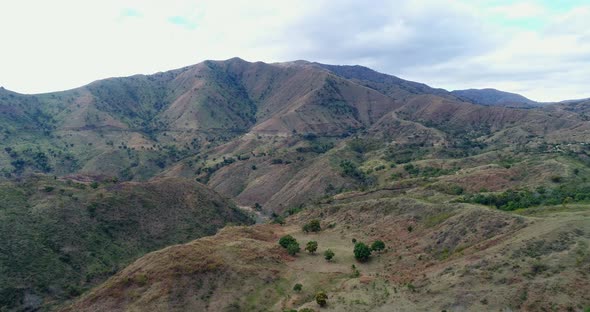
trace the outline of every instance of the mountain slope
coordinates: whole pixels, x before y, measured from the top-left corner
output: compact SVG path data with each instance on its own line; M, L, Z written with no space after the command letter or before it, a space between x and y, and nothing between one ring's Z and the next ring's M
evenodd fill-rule
M181 179L161 179L140 183L133 182L115 183L108 181L92 184L87 182L69 179L57 180L40 176L17 182L0 182L0 251L0 306L2 310L36 309L41 306L50 307L58 302L77 296L86 289L102 281L138 257L146 253L172 244L181 243L207 235L211 235L226 224L250 224L251 219L225 199L202 185Z
M559 310L588 306L590 299L583 290L590 286L587 279L577 277L589 268L590 258L587 249L590 220L587 209L562 215L538 216L531 218L470 206L430 204L415 200L382 198L359 200L346 204L317 207L290 218L286 226L268 225L224 229L218 235L171 247L146 255L63 311L138 311L146 309L153 311L282 311L286 309L319 308L313 297L318 290L328 293L328 305L323 309L335 311L390 311L392 306L401 311L432 310L498 310L507 309L538 310L553 307ZM308 240L319 242L318 254L301 253L292 257L277 244L279 237L291 233L303 247ZM353 239L370 243L375 239L383 240L388 248L382 252L374 252L369 262L359 263L353 259ZM320 219L324 230L318 233L304 234L300 226L312 219ZM326 261L320 254L328 248L336 252L334 261ZM302 292L291 289L297 282L302 284ZM561 287L557 297L553 287Z

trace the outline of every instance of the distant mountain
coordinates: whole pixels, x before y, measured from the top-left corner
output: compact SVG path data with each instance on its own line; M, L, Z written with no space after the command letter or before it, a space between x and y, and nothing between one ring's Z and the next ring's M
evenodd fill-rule
M536 102L518 94L498 90L489 88L484 89L478 89L456 90L450 93L461 99L477 104L491 106L500 106L520 108L527 108L540 106L540 103Z

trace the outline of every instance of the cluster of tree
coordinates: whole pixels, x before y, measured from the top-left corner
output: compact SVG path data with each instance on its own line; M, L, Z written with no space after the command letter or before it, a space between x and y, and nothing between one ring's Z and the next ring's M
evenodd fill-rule
M355 241L354 250L353 250L355 258L356 259L360 262L364 262L368 261L373 251L378 252L379 252L385 249L385 245L383 241L379 240L374 241L371 245L370 247L364 243L362 242L356 242L356 239Z
M294 237L290 235L286 235L281 237L279 241L279 245L286 249L289 254L293 256L300 252L300 245ZM311 254L315 254L318 249L318 241L309 241L306 245L305 250ZM324 257L327 261L331 261L334 258L335 254L331 249L328 249L323 252Z
M425 148L423 143L413 143L409 144L392 146L387 149L383 158L388 161L394 162L398 164L406 163L423 158L427 154L429 150L428 148Z
M363 185L368 186L373 185L376 181L375 177L367 174L358 168L356 164L349 160L342 160L339 165L340 167L342 176L347 176L352 178L356 180Z
M472 194L463 196L463 201L485 205L494 206L498 209L508 211L542 205L553 205L566 204L570 202L577 202L590 200L590 185L563 185L553 189L547 189L543 187L537 187L534 191L526 190L509 190L499 193L484 193Z
M14 173L20 173L28 166L32 167L46 173L51 171L53 169L49 162L49 158L47 154L39 149L35 151L30 148L25 149L20 152L20 154L11 148L6 146L5 150L13 160L12 159L11 164L14 168Z
M282 237L281 237L279 241L279 245L286 249L289 254L293 256L300 252L300 248L299 244L295 238L290 235L286 235Z
M379 149L383 147L383 143L380 141L375 139L367 138L354 138L348 142L348 147L353 151L360 154L368 153L368 152Z
M334 144L331 142L324 143L316 142L312 142L309 146L303 147L297 147L296 150L299 153L316 153L320 154L325 153L334 147Z
M310 232L317 232L321 231L321 225L319 220L315 219L303 225L302 230L307 233Z

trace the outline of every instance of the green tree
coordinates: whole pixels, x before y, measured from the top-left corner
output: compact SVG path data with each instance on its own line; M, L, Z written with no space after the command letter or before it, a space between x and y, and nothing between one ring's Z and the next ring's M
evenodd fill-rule
M381 251L385 249L385 246L384 242L380 240L377 240L373 242L371 246L372 251Z
M369 258L371 254L371 249L365 244L361 242L359 242L355 244L354 251L354 255L357 260L361 262L366 262Z
M329 249L328 248L325 252L324 250L324 257L327 261L331 261L335 255L333 251Z
M287 248L290 244L297 243L296 239L290 235L286 235L282 237L281 237L279 241L279 243L283 248Z
M326 306L328 297L325 292L321 291L317 293L315 297L317 303L322 307Z
M293 242L287 246L287 251L291 256L295 256L296 254L300 252L300 247L298 243L297 242Z
M315 219L307 223L302 227L303 231L307 233L308 232L317 232L321 231L321 225L319 220Z
M303 284L298 283L294 285L293 290L299 292L301 291L303 286L301 285Z
M318 243L315 241L309 241L306 246L305 250L312 254L316 252L318 247Z

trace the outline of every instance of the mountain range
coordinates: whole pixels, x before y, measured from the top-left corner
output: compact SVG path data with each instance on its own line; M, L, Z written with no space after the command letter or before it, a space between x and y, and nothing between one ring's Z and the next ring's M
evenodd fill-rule
M516 94L491 89L446 91L378 72L362 66L337 66L305 61L267 64L236 59L209 61L162 73L100 80L72 90L27 96L0 88L0 230L2 234L0 266L0 311L36 310L95 311L188 311L279 311L308 308L346 311L414 310L583 309L590 306L588 274L590 266L590 212L586 201L590 200L590 129L588 100L540 103ZM281 236L288 234L300 241L313 240L337 253L334 261L325 261L321 255L290 255L276 243ZM369 263L358 263L352 255L353 241L383 240L388 248L374 253ZM310 234L301 229L312 220L320 220L322 231ZM329 305L318 308L314 296L320 290L328 293ZM303 292L292 291L294 283L303 283Z

